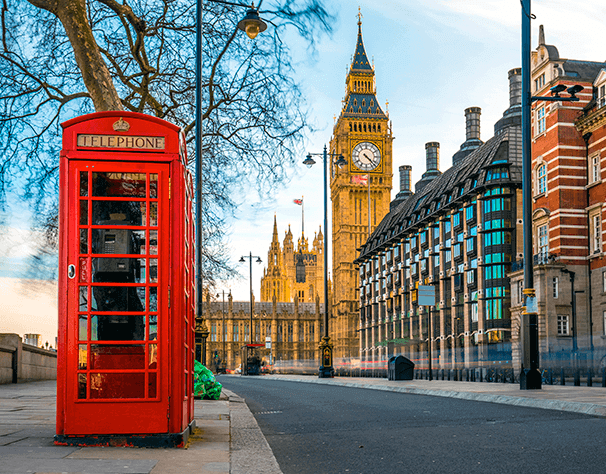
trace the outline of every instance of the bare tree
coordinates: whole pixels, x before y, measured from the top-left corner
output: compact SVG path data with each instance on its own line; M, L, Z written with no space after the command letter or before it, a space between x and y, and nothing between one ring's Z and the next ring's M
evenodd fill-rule
M38 217L35 225L46 228L48 237L40 248L42 256L56 247L56 205L61 122L75 116L94 111L127 110L151 114L179 125L184 129L188 143L190 163L194 163L195 27L195 2L179 0L3 0L1 15L0 88L0 203L4 204L7 191L20 192ZM280 38L287 28L294 28L313 51L316 35L330 32L332 19L320 0L275 0L267 2L260 15L274 26L252 41L236 30L237 23L246 12L243 8L205 1L203 8L203 171L205 281L230 272L223 244L226 229L225 221L249 183L264 194L287 178L289 169L301 150L301 141L308 129L304 100L294 76L290 51Z

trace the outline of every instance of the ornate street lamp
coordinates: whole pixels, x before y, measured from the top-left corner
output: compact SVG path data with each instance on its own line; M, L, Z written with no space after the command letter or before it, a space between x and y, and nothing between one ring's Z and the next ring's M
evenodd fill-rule
M202 67L202 0L196 0L196 85L195 108L195 154L196 162L195 171L196 193L196 305L195 337L196 341L196 359L206 366L206 339L209 333L203 318L202 265L202 98L201 89ZM233 6L248 8L247 14L238 24L238 29L245 31L249 38L254 39L258 33L266 30L267 26L260 18L257 10L252 3L250 7L237 3L220 0L206 0L211 2Z
M328 230L328 213L327 204L328 200L327 191L327 169L329 162L328 158L331 157L331 163L333 163L333 158L338 155L335 153L327 153L326 144L322 154L318 153L309 153L303 163L310 168L316 163L311 156L322 156L323 160L324 184L324 230L325 234L324 251L324 334L319 347L321 352L321 364L319 368L319 378L334 377L334 372L332 354L333 345L330 340L328 328L329 319L328 314L328 244L329 237ZM340 153L337 159L334 163L341 168L348 163Z

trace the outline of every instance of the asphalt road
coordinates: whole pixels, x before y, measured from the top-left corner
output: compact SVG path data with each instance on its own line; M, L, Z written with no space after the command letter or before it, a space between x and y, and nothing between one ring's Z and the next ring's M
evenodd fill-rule
M220 376L219 380L225 387L243 397L257 420L284 474L299 473L327 474L338 473L505 473L509 474L558 473L606 473L606 419L562 412L445 398L325 385L265 380L261 377Z

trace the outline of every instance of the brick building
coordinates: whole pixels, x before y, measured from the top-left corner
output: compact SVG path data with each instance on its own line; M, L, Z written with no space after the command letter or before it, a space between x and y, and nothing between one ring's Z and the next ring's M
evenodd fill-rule
M603 163L606 158L606 108L606 63L561 58L555 46L546 44L544 30L540 26L538 47L532 54L532 96L548 96L552 87L560 84L568 87L578 84L585 88L577 95L579 102L550 102L538 100L534 102L532 112L533 212L534 276L539 306L539 340L542 367L564 367L578 363L582 366L592 365L596 368L604 365L606 328L606 280L602 223L606 186L603 182ZM511 274L512 290L512 317L515 327L522 309L523 261L517 261ZM514 345L514 361L519 360L519 347Z

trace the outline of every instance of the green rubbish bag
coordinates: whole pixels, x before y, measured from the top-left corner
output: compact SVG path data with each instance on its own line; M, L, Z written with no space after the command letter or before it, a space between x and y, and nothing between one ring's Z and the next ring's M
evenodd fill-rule
M216 379L212 372L202 364L196 360L194 362L194 395L199 396L203 399L219 400L221 394L222 386Z

